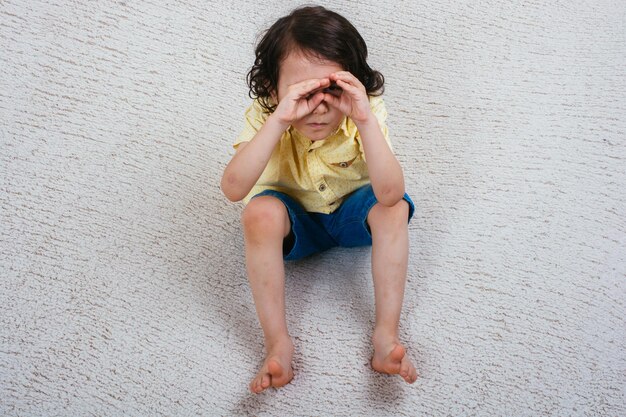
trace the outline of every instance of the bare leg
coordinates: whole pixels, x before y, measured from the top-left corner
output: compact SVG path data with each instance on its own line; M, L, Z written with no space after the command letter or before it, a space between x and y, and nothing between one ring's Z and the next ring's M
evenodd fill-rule
M261 368L250 384L251 392L259 393L269 387L280 387L290 382L293 377L292 365L293 345L287 329L285 306L285 276L282 252L282 243L284 238L290 232L290 222L286 208L280 200L270 196L262 196L254 199L247 205L242 216L246 251L246 261L248 276L260 323L263 330L267 355Z
M373 335L374 353L372 360L372 367L379 372L391 374L399 374L407 383L413 383L417 378L417 373L398 337L398 330L406 280L408 260L408 203L402 200L393 207L389 207L377 204L372 208L368 216L368 223L372 232L372 271L374 283L375 297L376 321Z

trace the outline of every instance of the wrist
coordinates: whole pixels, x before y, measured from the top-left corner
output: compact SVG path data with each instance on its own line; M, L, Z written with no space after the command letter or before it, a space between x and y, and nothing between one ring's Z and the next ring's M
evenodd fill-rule
M275 113L271 113L273 114L270 114L265 124L269 124L274 126L275 128L280 130L284 132L285 131L290 127L291 123L291 122L283 120L280 116Z
M378 122L374 114L371 110L371 109L362 117L356 118L352 116L350 117L355 124L359 130L369 127L374 126L379 127Z

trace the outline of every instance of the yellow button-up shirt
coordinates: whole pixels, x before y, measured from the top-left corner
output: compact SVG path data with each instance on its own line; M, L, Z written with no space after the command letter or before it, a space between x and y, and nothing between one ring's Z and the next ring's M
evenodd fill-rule
M285 131L273 152L267 165L256 184L243 200L247 204L253 196L267 189L283 192L296 200L309 212L330 213L339 207L344 198L354 191L370 182L362 145L358 129L351 119L344 117L336 133L323 140L312 141L292 127ZM245 127L235 142L235 149L240 143L250 141L269 117L256 99L245 113ZM373 112L378 121L387 143L391 146L388 136L388 129L385 123L387 114L384 102L381 97L370 97L370 104Z

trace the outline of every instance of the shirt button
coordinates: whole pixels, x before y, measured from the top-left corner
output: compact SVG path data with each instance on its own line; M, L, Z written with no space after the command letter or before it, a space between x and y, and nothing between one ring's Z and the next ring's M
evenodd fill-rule
M342 162L338 165L343 168L347 168L348 167L348 163L346 162Z
M320 184L318 188L320 192L322 192L326 190L326 186L323 182L322 184Z

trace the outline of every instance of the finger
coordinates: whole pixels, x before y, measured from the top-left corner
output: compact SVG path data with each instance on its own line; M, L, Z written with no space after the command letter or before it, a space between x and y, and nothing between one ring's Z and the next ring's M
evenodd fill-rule
M334 79L335 81L340 80L347 82L352 85L359 88L364 88L364 87L360 80L355 76L351 73L347 71L342 71L331 74L331 79Z
M324 93L319 92L309 97L300 99L296 111L295 120L301 119L312 113L319 105L324 99Z
M364 91L353 85L352 84L340 79L339 78L336 82L338 86L339 86L353 97Z
M327 77L322 79L314 79L306 80L300 83L293 85L294 91L300 97L306 96L321 88L324 88L330 85L330 81Z
M325 94L321 92L317 92L309 99L308 99L307 103L309 107L310 112L313 112L325 98Z

